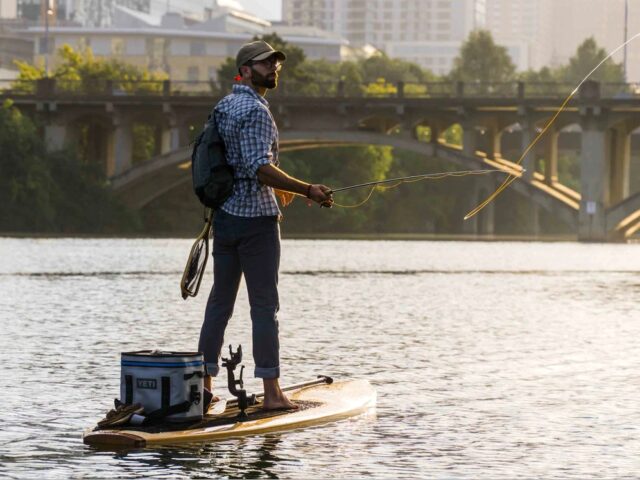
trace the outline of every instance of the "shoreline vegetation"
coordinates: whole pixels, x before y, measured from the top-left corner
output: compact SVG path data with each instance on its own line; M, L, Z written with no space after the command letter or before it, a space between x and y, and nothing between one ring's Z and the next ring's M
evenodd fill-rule
M22 112L8 100L0 109L0 236L36 237L155 238L193 238L202 227L202 210L188 182L179 186L138 211L126 207L110 192L108 180L91 154L95 147L87 125L78 125L78 141L61 151L47 152L42 138L42 125ZM377 192L360 208L335 208L328 212L307 208L303 199L284 209L283 238L413 240L568 241L576 238L568 227L511 190L505 191L493 204L494 227L490 235L465 235L463 217L480 199L471 198L475 179L465 178L425 181ZM286 76L312 91L317 82L340 78L351 88L364 88L364 95L376 95L398 82L458 81L473 82L507 82L516 79L528 82L576 82L607 54L591 39L587 39L566 66L517 73L504 47L496 45L488 32L475 30L462 46L450 75L439 77L415 64L381 54L362 60L332 64L323 60L308 60L300 48L288 44L275 34L265 35L264 39L278 49L287 51ZM422 158L413 153L382 146L364 145L282 153L280 159L282 167L293 176L337 187L412 175L454 170L454 166L436 158ZM90 50L79 52L65 44L58 52L62 61L51 74L58 82L74 79L91 86L91 79L166 79L166 74L128 65L114 59L97 59ZM579 154L574 150L562 150L557 161L560 181L572 188L579 189ZM134 161L142 161L153 156L153 130L143 126L135 132ZM622 68L610 60L594 76L595 80L610 82L623 81ZM20 80L34 80L46 76L43 68L20 62ZM347 205L357 204L367 196L366 188L340 193L337 202ZM446 143L461 145L463 132L458 124L443 133ZM235 74L235 62L230 58L219 67L218 78L231 79ZM519 158L518 146L504 144L506 158ZM416 133L424 141L430 138L429 127L419 127ZM477 218L482 226L484 211ZM545 161L537 158L541 169Z

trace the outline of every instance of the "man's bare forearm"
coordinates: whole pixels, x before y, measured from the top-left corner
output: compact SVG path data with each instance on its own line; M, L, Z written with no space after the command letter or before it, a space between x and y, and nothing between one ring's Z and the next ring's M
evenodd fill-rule
M309 187L309 183L301 181L289 175L274 165L269 164L259 167L257 174L260 182L271 187L281 190L283 190L301 195L306 197Z
M268 164L258 168L257 174L259 182L276 189L281 190L304 196L324 206L330 207L333 203L331 189L325 185L319 184L312 184L296 179L272 164Z

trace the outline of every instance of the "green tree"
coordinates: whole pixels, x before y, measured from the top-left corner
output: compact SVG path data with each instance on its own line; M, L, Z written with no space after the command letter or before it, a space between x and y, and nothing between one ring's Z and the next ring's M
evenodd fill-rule
M135 216L125 208L112 199L110 193L94 171L95 166L80 163L72 150L65 150L53 153L46 152L40 129L32 120L22 114L9 102L5 102L0 108L0 172L0 231L43 232L110 232L135 230L138 226Z
M558 76L563 80L572 83L579 83L588 74L601 62L606 58L607 54L606 50L598 46L594 38L590 37L583 42L577 49L575 55L570 58L568 65L561 67L558 72ZM616 64L612 59L608 59L591 75L590 79L601 82L610 83L621 83L625 81L623 67L621 64Z
M476 30L471 32L468 38L462 45L459 56L454 59L454 66L449 75L450 79L457 81L480 83L491 83L508 82L514 79L515 67L509 56L505 47L495 44L490 32L482 30Z
M376 82L381 77L387 81L392 83L396 83L401 81L407 83L418 83L432 81L436 81L438 77L431 72L424 70L418 65L401 59L391 59L385 53L381 53L359 61L363 73L362 75L365 82L370 83Z
M55 187L47 161L39 147L38 133L34 124L7 100L0 108L0 172L0 230L4 231L43 230L52 229L55 215L52 199L55 194Z
M393 161L390 147L358 146L355 147L329 148L283 153L281 163L284 169L295 176L313 181L322 182L335 188L360 183L385 179ZM371 231L370 221L373 217L376 206L380 199L374 194L373 198L360 208L335 208L327 215L320 217L307 207L306 202L297 200L283 211L286 220L284 229L295 228L294 232L337 232L362 233ZM368 194L367 188L342 192L336 195L336 202L345 205L352 205L361 202Z
M50 76L54 79L57 91L70 92L79 92L89 94L103 94L109 84L116 91L131 92L162 92L162 81L168 78L164 73L151 72L115 59L102 59L94 57L91 49L77 50L68 45L64 45L56 52L60 60ZM133 162L151 158L156 152L156 125L137 122L134 126ZM33 81L45 78L47 74L42 67L18 61L19 74L15 88L34 88ZM88 145L90 141L89 125L77 125L79 140L76 151L80 158L91 161Z
M224 95L230 92L234 83L235 83L234 79L238 73L235 63L235 58L227 57L217 70L218 85L213 87L214 94Z
M456 197L466 194L464 190L467 185L459 177L439 180L424 180L400 185L395 188L373 194L378 196L379 201L373 219L376 231L388 233L418 233L455 232L460 220L454 210ZM456 169L450 163L434 158L427 158L415 153L396 149L392 149L393 162L388 173L389 179L432 172L439 172Z
M533 70L529 70L522 72L518 75L518 79L524 82L539 83L546 83L555 82L559 81L559 73L556 69L552 69L548 67L542 67L539 71Z
M161 81L168 78L167 74L151 72L126 63L117 59L98 59L94 57L91 49L77 50L70 46L65 44L57 51L60 61L50 76L56 81L56 88L63 91L74 91L90 93L96 92L103 93L108 83L112 81L114 88L129 92L138 91L162 91ZM30 64L26 62L16 61L19 71L16 84L18 88L27 84L24 80L35 80L45 78L46 74L44 67Z
M401 81L405 83L405 93L423 94L427 92L426 87L421 84L440 80L432 72L422 69L419 65L399 59L391 59L383 53L361 60L334 63L326 60L309 60L302 49L287 42L274 33L255 37L254 40L262 39L277 49L286 52L287 59L283 66L279 89L275 94L289 94L315 96L329 96L338 94L338 82L342 83L342 93L347 96L356 96L367 95L376 96L393 94L396 90L396 84ZM237 72L234 58L228 57L218 69L221 94L229 91Z

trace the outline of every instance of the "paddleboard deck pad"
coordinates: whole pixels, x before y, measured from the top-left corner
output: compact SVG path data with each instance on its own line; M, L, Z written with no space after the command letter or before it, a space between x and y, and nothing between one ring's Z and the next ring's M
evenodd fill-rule
M375 406L376 392L367 380L348 380L304 387L286 392L290 400L298 406L297 410L263 411L259 402L245 410L249 419L238 421L239 410L236 402L230 401L223 412L216 414L206 414L202 420L188 424L174 424L168 423L145 426L134 426L110 427L104 430L97 427L87 429L82 436L85 444L100 447L138 448L149 446L213 441L248 435L256 435L302 428L335 421L364 413ZM216 403L210 407L209 412L216 410Z

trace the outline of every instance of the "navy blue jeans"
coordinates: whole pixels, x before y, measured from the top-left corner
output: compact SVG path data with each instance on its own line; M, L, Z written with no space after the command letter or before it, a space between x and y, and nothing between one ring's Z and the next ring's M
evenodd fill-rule
M248 293L252 326L252 338L256 377L270 379L280 377L279 360L279 345L277 313L279 309L279 300L277 287L280 256L280 233L278 220L275 216L253 217L238 217L218 209L214 221L213 257L214 261L214 282L208 301L200 337L198 350L203 352L208 374L216 377L219 372L219 360L224 340L224 333L229 320L232 315L241 278L244 273Z

